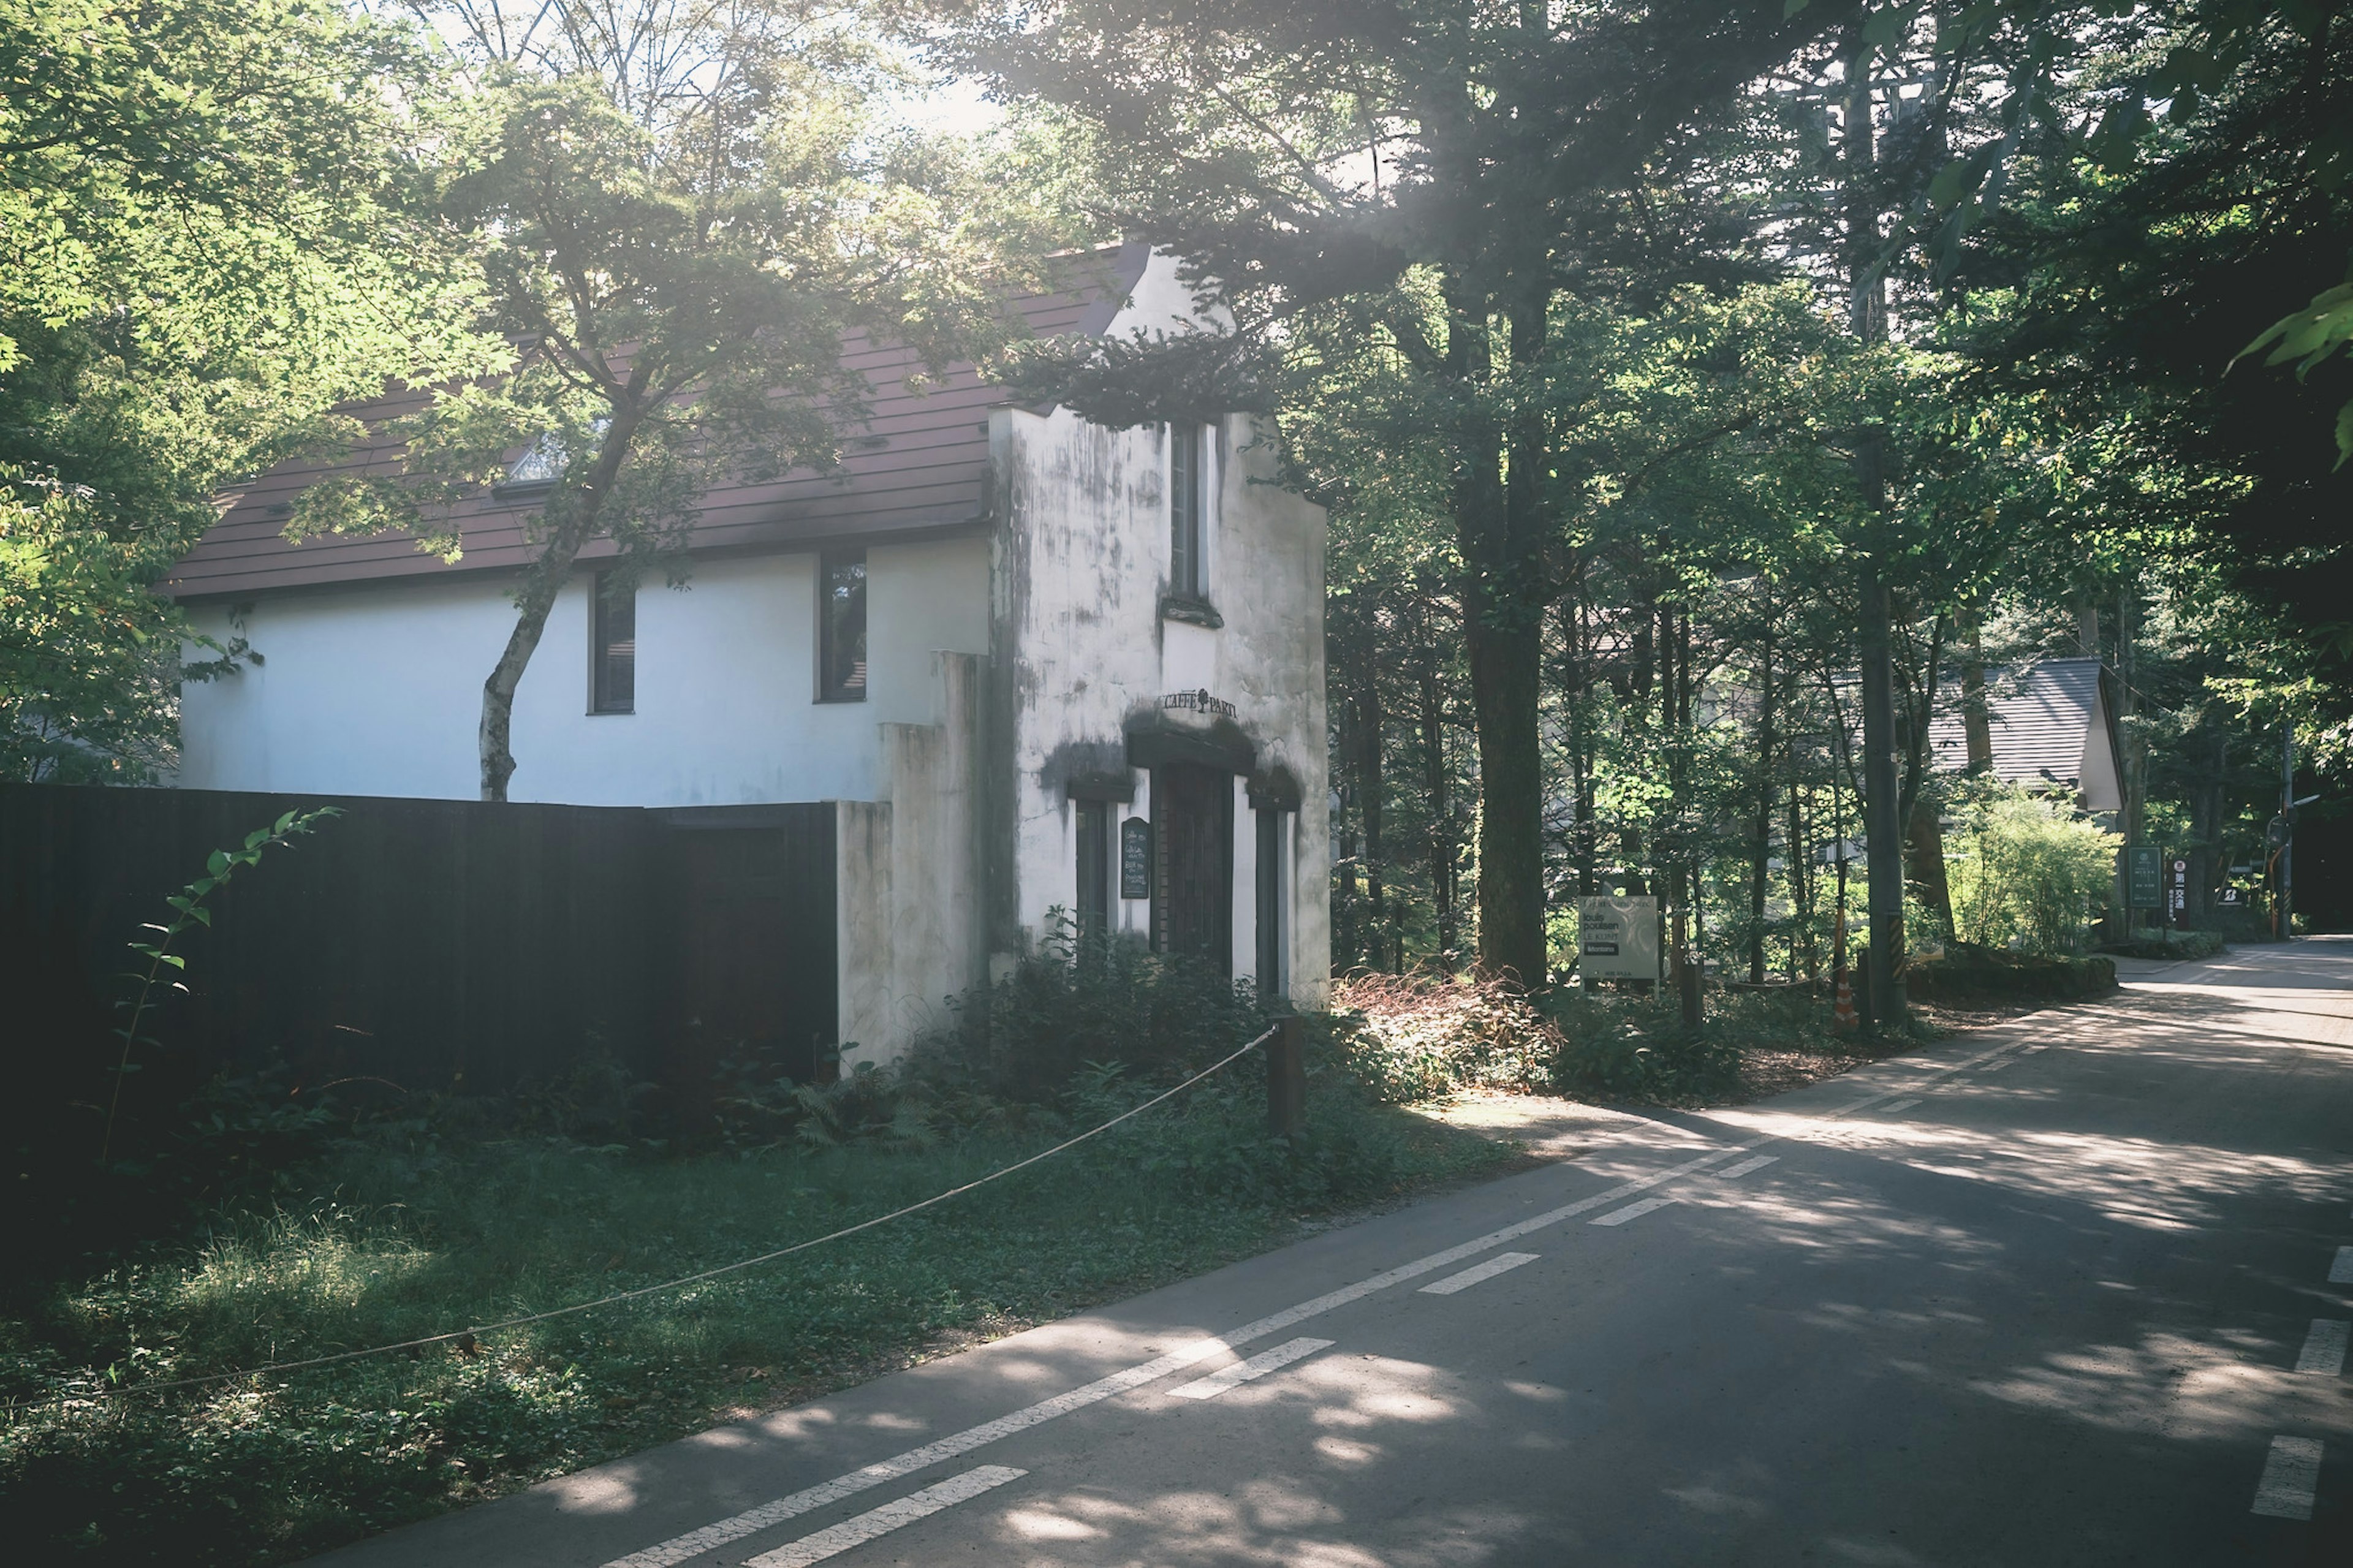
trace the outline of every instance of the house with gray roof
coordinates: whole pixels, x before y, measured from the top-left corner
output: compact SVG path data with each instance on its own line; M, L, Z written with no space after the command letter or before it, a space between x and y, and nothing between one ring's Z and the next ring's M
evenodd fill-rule
M2073 794L2082 809L2096 817L2122 810L2120 755L2110 677L2098 658L2072 657L1985 668L1986 701L1991 746L1991 774L2004 782ZM1963 773L1969 765L1966 715L1959 683L1954 680L1942 693L1930 726L1932 765L1938 772Z

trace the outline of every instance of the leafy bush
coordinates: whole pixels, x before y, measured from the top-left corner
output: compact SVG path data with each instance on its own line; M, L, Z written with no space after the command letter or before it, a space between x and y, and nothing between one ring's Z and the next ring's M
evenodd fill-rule
M1367 974L1338 983L1333 998L1344 1019L1343 1057L1347 1070L1378 1100L1400 1104L1435 1100L1472 1088L1528 1090L1549 1086L1564 1041L1556 1026L1522 994L1497 983L1421 975Z
M1677 1005L1661 999L1590 995L1579 989L1561 988L1545 995L1544 1007L1564 1041L1554 1068L1554 1084L1564 1095L1596 1094L1616 1100L1674 1103L1724 1098L1738 1090L1742 1065L1735 1025L1720 1015L1694 1031L1682 1024Z
M1265 1028L1273 1016L1249 982L1234 982L1207 964L1151 952L1130 939L1079 934L1065 911L1054 910L1039 952L1025 958L996 983L951 1002L955 1024L917 1043L902 1073L933 1099L947 1101L979 1094L1023 1105L1053 1104L1082 1072L1109 1062L1148 1082L1204 1067Z
M2223 935L2211 930L2158 934L2140 934L2129 942L2104 944L2101 951L2112 954L2143 959L2177 961L2207 957L2222 951L2226 944Z
M1946 841L1957 939L1984 947L2012 947L2048 957L2079 953L2109 894L2119 836L2104 831L2055 801L2018 786L1990 785L1962 805L1959 829Z

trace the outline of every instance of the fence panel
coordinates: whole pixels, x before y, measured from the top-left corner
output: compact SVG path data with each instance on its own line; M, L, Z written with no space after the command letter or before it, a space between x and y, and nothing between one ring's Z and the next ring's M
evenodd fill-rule
M718 812L0 784L0 982L8 991L9 1053L100 1051L138 926L168 914L164 899L202 873L207 856L289 811L334 805L343 815L238 875L213 897L214 922L183 939L187 992L166 1004L153 1030L185 1061L248 1068L282 1058L308 1081L364 1074L415 1089L496 1090L557 1073L593 1050L610 1050L645 1078L673 1077L686 1063L667 1042L704 1008L685 943L687 837L703 842L702 859L730 862L717 838L741 844L744 862L783 873L787 941L749 942L715 915L740 963L773 966L776 1029L830 1041L835 1018L831 805L774 806L738 821ZM711 1055L688 1053L700 1071Z

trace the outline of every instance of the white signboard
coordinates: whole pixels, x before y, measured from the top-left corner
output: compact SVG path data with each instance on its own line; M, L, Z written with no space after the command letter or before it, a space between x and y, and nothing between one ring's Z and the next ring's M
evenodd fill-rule
M1651 896L1635 897L1586 897L1578 900L1579 975L1584 978L1630 978L1657 982L1661 975L1661 946L1658 900Z

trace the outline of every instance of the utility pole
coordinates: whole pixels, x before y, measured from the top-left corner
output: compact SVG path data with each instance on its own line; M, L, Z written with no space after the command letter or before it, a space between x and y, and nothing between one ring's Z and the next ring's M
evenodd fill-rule
M1907 1002L1903 987L1904 826L1900 816L1892 660L1890 593L1874 555L1863 568L1861 647L1868 910L1870 1024L1901 1026L1906 1020Z
M1866 513L1875 524L1862 557L1860 654L1864 748L1863 778L1868 907L1869 1026L1904 1025L1908 1011L1902 981L1904 952L1905 827L1900 812L1893 662L1891 592L1883 570L1887 479L1884 430L1873 423L1854 432L1852 465ZM1887 335L1885 292L1879 255L1882 240L1874 176L1876 148L1872 72L1875 51L1857 20L1843 52L1845 100L1842 132L1850 297L1850 331L1866 344L1883 342Z
M2283 752L2282 817L2287 835L2279 853L2278 914L2280 937L2284 941L2293 941L2293 845L2295 803L2294 782L2295 751L2294 723L2292 718L2286 724Z

